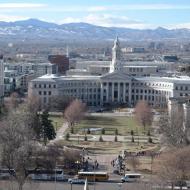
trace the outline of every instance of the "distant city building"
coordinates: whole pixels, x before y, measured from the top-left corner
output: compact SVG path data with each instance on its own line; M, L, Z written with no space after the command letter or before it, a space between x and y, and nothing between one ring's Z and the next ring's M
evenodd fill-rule
M185 76L177 77L173 77L147 76L143 74L143 69L150 69L147 67L141 67L134 64L133 67L127 66L128 62L124 63L124 62L121 58L121 52L120 43L117 37L114 43L112 50L112 60L109 69L107 73L102 75L93 75L88 73L87 75L77 72L75 73L72 71L66 75L61 76L53 75L46 75L38 78L31 81L28 90L29 96L35 96L40 98L42 106L46 106L50 103L53 96L69 96L80 99L84 102L89 106L96 106L121 105L121 104L132 107L140 100L144 100L148 102L151 106L156 107L166 107L168 102L169 98L174 97L190 96L190 77ZM150 67L154 73L156 68ZM125 71L125 65L127 69Z
M58 74L65 74L68 69L69 71L69 57L65 55L50 55L49 54L48 59L52 64L56 64L58 67Z
M171 62L177 62L178 61L178 57L175 55L164 55L164 61Z
M4 66L3 57L0 57L0 101L1 101L4 95Z
M126 48L122 48L122 51L126 53L144 53L145 52L145 48L143 47L130 47Z
M57 72L57 65L49 63L24 63L20 62L22 63L4 63L4 94L8 96L10 94L14 91L17 90L17 91L21 90L21 92L27 92L28 86L28 82L33 79L47 74L56 74Z
M33 65L33 69L36 77L42 76L48 74L57 74L57 66L53 64L49 63L40 63Z

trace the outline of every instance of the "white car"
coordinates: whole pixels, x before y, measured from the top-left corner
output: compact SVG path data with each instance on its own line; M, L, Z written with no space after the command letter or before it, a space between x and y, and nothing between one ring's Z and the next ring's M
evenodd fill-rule
M69 180L68 178L68 183L75 184L85 184L85 180L83 179L74 178L70 178Z
M136 182L140 180L141 176L141 174L135 173L127 173L129 174L125 174L125 176L121 178L121 181L124 182Z

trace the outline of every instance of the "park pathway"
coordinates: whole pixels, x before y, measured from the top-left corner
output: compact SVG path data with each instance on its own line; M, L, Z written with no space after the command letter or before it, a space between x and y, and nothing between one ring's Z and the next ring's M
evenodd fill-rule
M68 123L66 122L64 122L61 128L59 128L56 132L56 138L50 141L50 143L54 143L62 139L63 139L64 132L65 132L68 127Z

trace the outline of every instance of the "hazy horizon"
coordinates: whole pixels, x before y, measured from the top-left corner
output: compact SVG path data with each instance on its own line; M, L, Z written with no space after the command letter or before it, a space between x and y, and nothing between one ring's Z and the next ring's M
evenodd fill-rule
M186 0L161 0L157 1L149 0L141 0L137 1L131 0L100 0L90 0L92 1L83 0L79 1L75 0L65 1L57 0L53 1L47 0L28 0L27 3L23 0L17 1L19 0L5 0L0 3L0 21L7 21L5 22L24 20L31 18L33 18L45 21L59 24L70 23L77 23L82 22L96 25L100 26L111 27L119 27L139 29L153 29L159 27L163 27L168 29L185 28L190 29L190 13L189 15L190 7L190 1Z

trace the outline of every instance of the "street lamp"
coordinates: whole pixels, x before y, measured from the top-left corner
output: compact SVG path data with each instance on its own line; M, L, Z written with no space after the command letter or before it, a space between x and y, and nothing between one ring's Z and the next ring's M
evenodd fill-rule
M77 164L77 174L79 171L79 163L81 163L77 160L75 163Z

